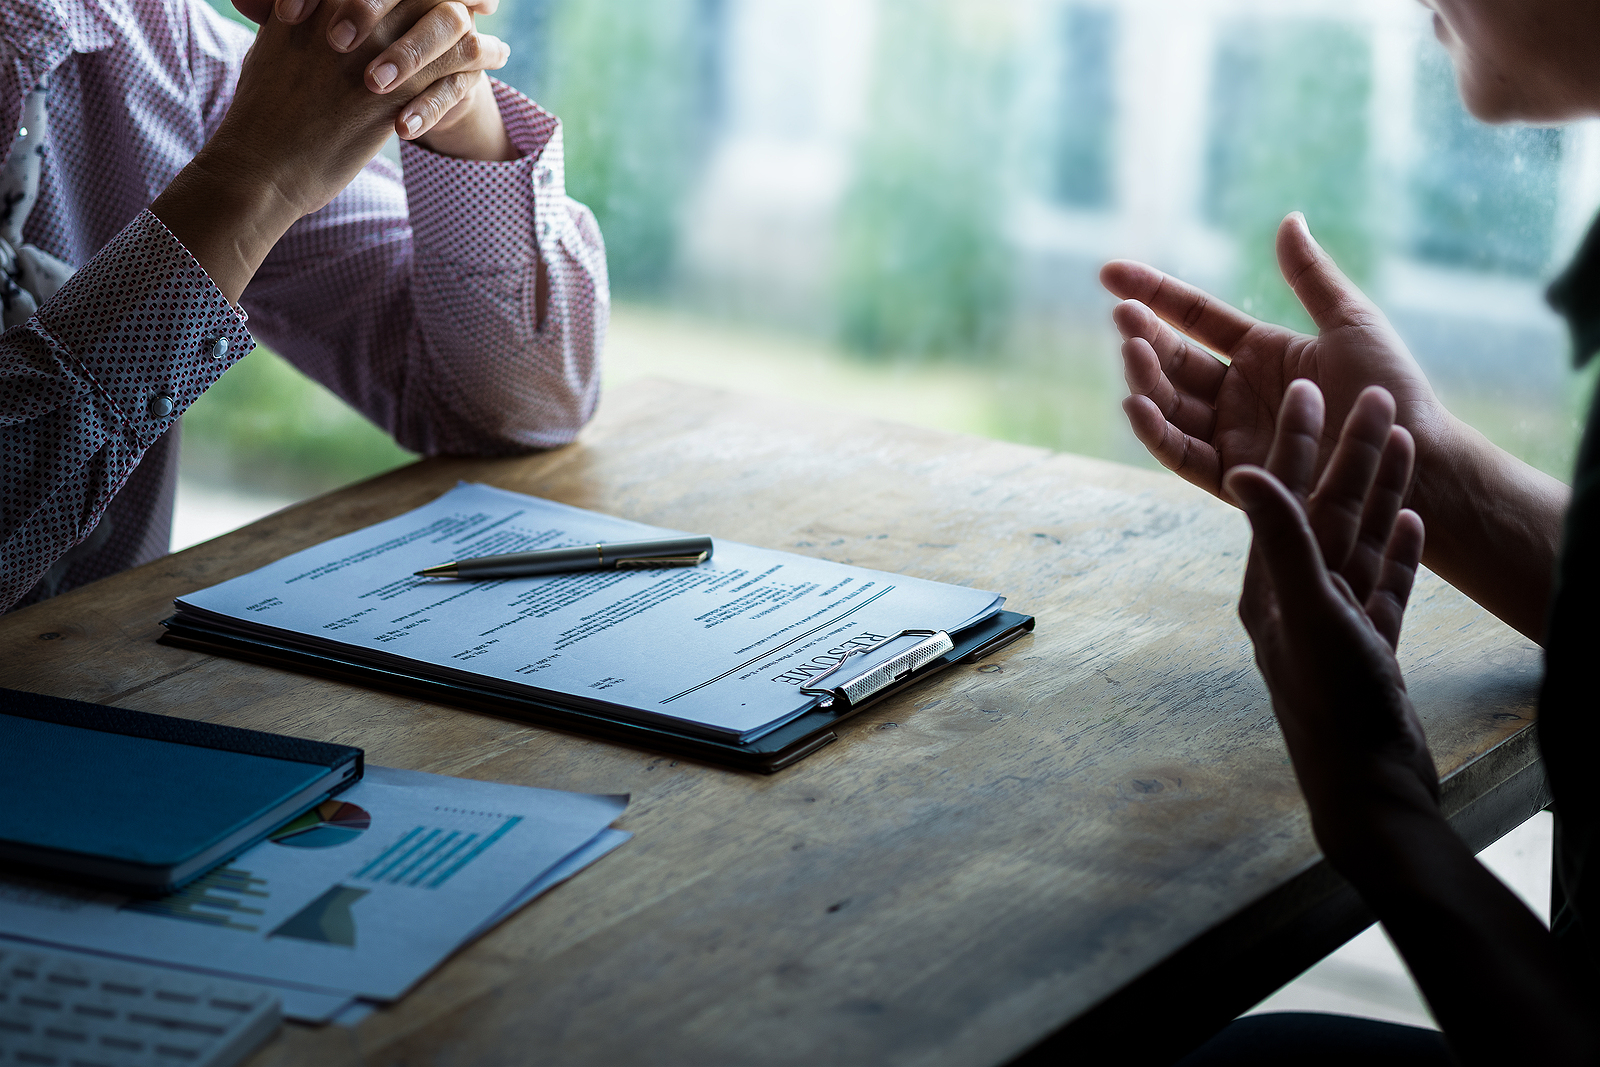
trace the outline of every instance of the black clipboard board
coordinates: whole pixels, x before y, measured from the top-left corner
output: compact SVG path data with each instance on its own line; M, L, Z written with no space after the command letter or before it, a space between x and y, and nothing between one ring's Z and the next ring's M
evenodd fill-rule
M864 709L958 663L975 662L1033 631L1034 617L1003 610L949 636L951 647L853 700L842 692L826 706L819 706L763 736L744 744L712 739L658 725L634 722L486 687L431 678L421 674L346 660L329 652L304 649L259 636L241 634L172 617L164 620L163 644L235 658L528 722L534 724L744 770L772 774L793 764L837 739L832 727Z

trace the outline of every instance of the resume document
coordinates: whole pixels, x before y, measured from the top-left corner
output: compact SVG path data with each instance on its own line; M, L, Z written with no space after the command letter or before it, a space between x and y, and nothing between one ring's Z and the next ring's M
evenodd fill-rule
M281 559L269 566L176 600L180 619L338 652L376 666L393 665L644 722L666 723L711 737L750 742L818 704L800 689L855 649L891 648L893 636L906 629L958 631L1000 611L1004 598L991 593L715 539L714 557L699 566L663 570L608 571L475 581L416 577L413 572L444 562L499 554L677 536L671 531L482 485L463 484L422 508Z

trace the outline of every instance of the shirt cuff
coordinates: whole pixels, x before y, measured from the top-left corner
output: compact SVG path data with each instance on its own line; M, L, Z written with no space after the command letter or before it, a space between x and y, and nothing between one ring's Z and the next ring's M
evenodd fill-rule
M156 216L146 209L89 261L37 313L38 324L137 438L140 449L149 448L226 369L255 347L239 310L229 302L192 255Z
M564 178L559 120L512 87L491 78L491 86L512 144L523 154L512 161L475 161L444 156L403 140L401 154L409 210L417 253L459 265L503 270L524 267L561 236L559 226L566 219Z

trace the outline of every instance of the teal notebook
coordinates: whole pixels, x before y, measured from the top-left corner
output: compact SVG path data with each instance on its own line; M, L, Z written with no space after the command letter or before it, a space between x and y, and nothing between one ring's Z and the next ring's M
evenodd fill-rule
M16 691L0 690L0 864L10 868L86 879L140 894L171 891L250 847L278 826L361 779L361 749Z

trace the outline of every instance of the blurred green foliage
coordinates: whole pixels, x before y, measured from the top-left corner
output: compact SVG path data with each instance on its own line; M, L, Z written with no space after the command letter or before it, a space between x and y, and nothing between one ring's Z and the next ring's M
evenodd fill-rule
M708 72L714 68L712 23L718 6L703 0L523 0L501 18L517 49L530 53L504 72L506 78L563 118L567 191L594 211L606 241L612 289L620 295L659 293L667 284L675 258L679 208L700 168L715 99Z
M1521 395L1512 390L1482 389L1444 397L1450 411L1514 456L1563 481L1571 481L1575 467L1578 448L1589 410L1597 397L1597 380L1600 376L1600 361L1593 361L1582 370L1572 375L1562 396L1552 403L1549 398Z
M1284 216L1295 209L1304 212L1314 236L1359 286L1370 278L1377 254L1370 199L1368 118L1372 83L1370 45L1363 34L1342 22L1275 19L1246 20L1224 28L1215 58L1204 208L1209 219L1236 239L1239 257L1232 299L1258 317L1308 330L1311 322L1283 280L1275 256L1275 233Z
M1011 314L1012 258L1003 230L1005 127L1010 72L1004 38L970 32L981 18L978 0L883 0L878 9L877 43L865 134L857 148L854 179L839 210L837 260L837 313L843 342L852 350L870 355L989 354L1001 343Z
M310 495L388 470L416 458L373 424L276 354L262 347L240 360L188 410L183 419L183 472L186 477L291 496Z

